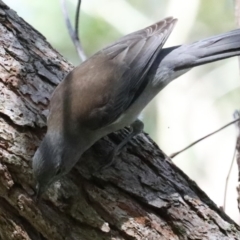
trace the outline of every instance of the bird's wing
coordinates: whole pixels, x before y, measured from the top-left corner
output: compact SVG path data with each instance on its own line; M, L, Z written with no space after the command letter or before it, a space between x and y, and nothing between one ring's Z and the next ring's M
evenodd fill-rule
M110 46L109 46L102 50L99 54L103 54L107 56L107 59L115 63L118 69L116 71L115 78L113 82L115 88L109 89L112 93L110 99L108 99L107 104L100 108L93 111L90 116L89 121L89 126L96 128L100 128L112 123L117 120L120 115L127 110L140 95L148 84L147 74L157 56L170 34L174 26L176 19L169 17L146 28L125 36Z
M169 17L144 29L125 36L116 42L95 54L72 71L56 89L52 97L50 105L50 113L48 121L48 125L49 129L59 128L68 129L73 128L73 133L76 126L81 126L86 127L93 130L101 128L110 124L117 120L120 115L125 112L138 97L142 93L148 82L147 74L158 54L171 32L176 21L176 19Z

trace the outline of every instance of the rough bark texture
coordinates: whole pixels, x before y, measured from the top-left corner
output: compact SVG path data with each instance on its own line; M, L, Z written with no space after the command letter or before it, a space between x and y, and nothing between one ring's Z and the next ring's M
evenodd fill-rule
M168 159L150 138L146 134L142 134L129 144L119 157L116 165L100 173L95 172L114 145L118 143L128 131L127 129L103 139L86 152L79 163L68 175L49 189L37 207L33 199L34 189L34 182L31 170L31 159L45 132L46 110L52 91L68 71L74 68L46 42L45 38L20 18L0 0L0 172L0 239L7 240L28 239L71 240L116 239L161 239L165 240L190 239L240 239L240 228L206 196L204 192Z

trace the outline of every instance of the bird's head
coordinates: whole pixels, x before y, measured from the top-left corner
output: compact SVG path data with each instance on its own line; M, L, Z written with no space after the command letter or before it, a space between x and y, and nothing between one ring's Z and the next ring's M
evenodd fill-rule
M47 190L50 185L60 179L61 177L69 172L71 168L71 161L67 162L70 157L71 160L71 156L67 156L66 153L68 152L61 142L62 142L59 138L54 142L53 138L46 135L38 149L34 155L32 164L34 177L35 177L36 183L37 199L39 199L43 193Z

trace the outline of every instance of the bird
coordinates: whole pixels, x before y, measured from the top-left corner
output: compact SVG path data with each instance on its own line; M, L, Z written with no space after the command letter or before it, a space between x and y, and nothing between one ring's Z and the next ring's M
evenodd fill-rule
M225 33L207 38L193 43L163 48L178 19L172 17L168 17L141 30L129 34L125 36L94 54L71 71L56 88L50 100L49 113L47 121L47 132L40 145L34 155L32 162L33 174L36 180L36 188L37 196L41 196L51 184L60 179L70 171L78 161L84 152L100 139L111 133L130 125L131 132L109 155L108 167L123 148L132 138L143 131L145 125L137 118L146 106L162 89L179 76L187 72L194 67L235 56L240 55L240 29L233 30Z

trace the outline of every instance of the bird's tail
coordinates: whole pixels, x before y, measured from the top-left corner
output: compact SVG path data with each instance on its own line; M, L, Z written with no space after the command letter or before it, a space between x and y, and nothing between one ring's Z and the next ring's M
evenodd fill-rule
M172 49L170 54L172 57L175 56L174 60L172 59L175 64L174 69L177 70L183 70L193 68L193 67L216 61L228 58L235 56L240 55L240 28L229 32L201 40L188 45L183 45Z

